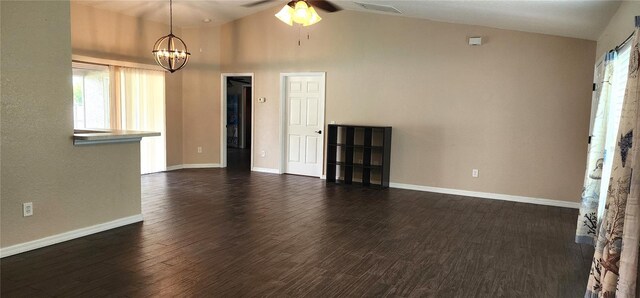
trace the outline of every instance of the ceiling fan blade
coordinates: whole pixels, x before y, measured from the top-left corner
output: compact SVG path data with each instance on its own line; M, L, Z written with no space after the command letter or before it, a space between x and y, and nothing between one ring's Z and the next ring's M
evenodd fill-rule
M324 0L309 0L308 3L309 3L314 7L325 11L330 13L335 12L342 10L343 9L334 4L328 1Z
M278 0L262 0L258 1L242 5L243 7L247 7L248 8L258 6L267 3L276 1Z

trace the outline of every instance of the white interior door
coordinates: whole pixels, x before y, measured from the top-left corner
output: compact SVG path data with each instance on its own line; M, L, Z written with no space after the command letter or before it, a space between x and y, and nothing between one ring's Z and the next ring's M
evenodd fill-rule
M285 172L292 174L321 177L323 165L324 131L324 106L325 102L324 87L324 76L304 76L292 75L285 78L286 120L285 148L286 152Z

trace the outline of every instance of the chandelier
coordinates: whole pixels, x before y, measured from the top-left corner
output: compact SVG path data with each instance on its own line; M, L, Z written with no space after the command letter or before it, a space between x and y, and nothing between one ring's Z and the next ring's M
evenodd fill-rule
M186 45L182 39L174 35L172 30L173 26L172 19L172 0L170 0L170 34L159 38L154 45L152 53L153 53L156 63L165 69L172 73L184 67L187 63L189 59L190 53L189 53Z
M306 0L299 0L297 1L291 1L280 10L275 16L283 22L291 26L295 23L300 24L304 26L309 26L319 22L321 18L310 4L308 4Z

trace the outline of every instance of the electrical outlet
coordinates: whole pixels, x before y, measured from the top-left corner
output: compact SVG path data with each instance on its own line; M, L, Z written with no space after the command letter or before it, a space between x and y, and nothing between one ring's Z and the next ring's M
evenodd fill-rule
M263 149L260 153L261 158L262 157L265 157L266 155L266 153Z
M28 203L23 203L23 217L33 216L33 203L31 202L26 202Z
M473 169L472 172L472 177L477 178L479 177L479 170L477 169Z
M202 153L202 147L198 146L197 149L197 153Z

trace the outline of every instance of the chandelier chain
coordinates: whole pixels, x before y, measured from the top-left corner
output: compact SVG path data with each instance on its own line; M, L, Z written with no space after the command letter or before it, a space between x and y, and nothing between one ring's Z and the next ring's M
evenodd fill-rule
M170 0L170 31L171 35L173 33L172 28L173 28L172 13L172 0Z

